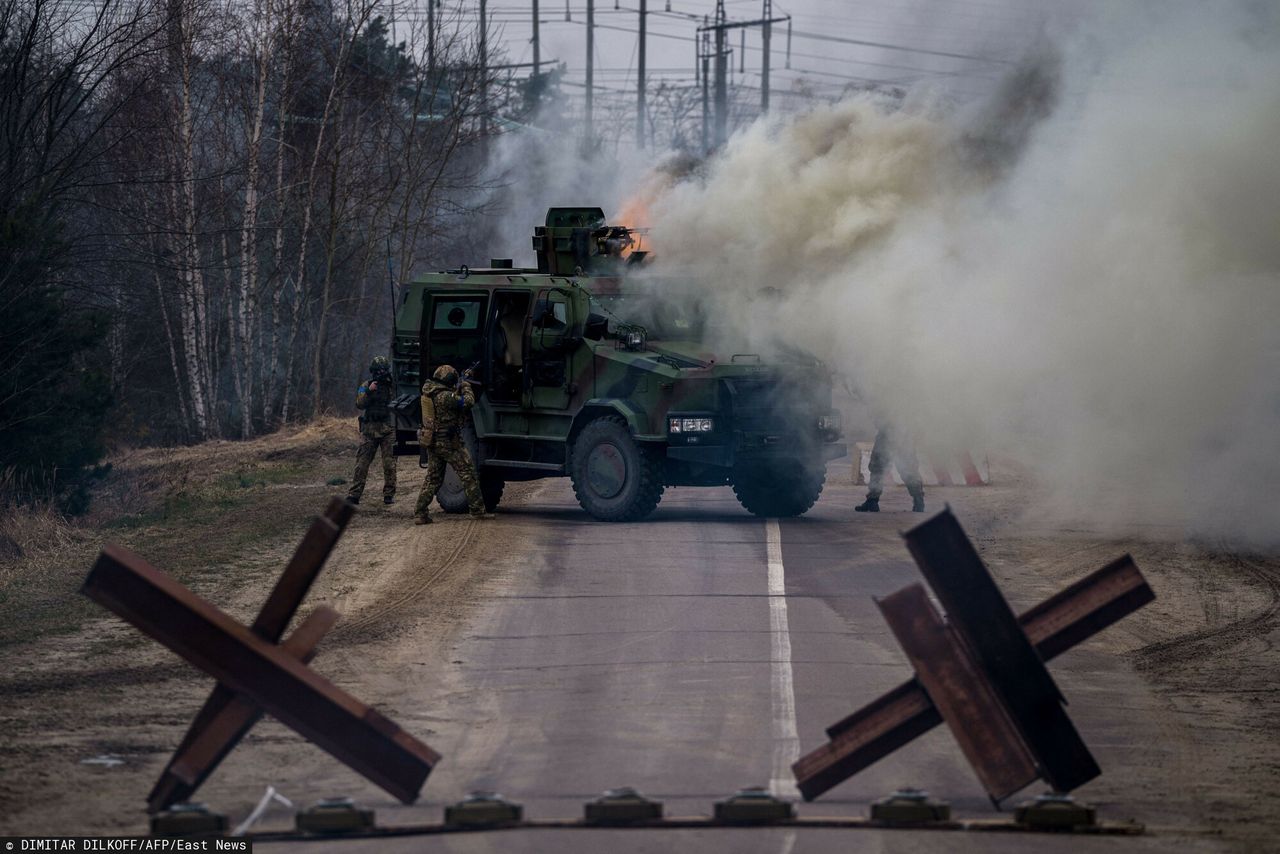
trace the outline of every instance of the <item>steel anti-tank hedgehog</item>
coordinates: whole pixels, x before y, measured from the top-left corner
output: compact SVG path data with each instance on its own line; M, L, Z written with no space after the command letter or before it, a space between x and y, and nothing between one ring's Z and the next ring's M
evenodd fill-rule
M600 208L551 208L533 237L537 268L515 268L510 260L494 260L487 268L460 268L422 276L403 286L394 333L395 414L398 454L417 454L421 385L440 365L473 366L477 402L462 433L477 464L486 508L496 508L506 482L569 476L580 505L597 520L632 521L651 513L668 486L731 486L744 508L759 516L798 516L810 508L823 490L826 462L844 455L839 414L831 408L831 373L819 360L793 349L776 350L784 355L715 352L713 341L724 340L694 298L697 283L638 276L647 260L630 228L608 225ZM448 512L463 512L468 506L460 483L451 469L437 498Z

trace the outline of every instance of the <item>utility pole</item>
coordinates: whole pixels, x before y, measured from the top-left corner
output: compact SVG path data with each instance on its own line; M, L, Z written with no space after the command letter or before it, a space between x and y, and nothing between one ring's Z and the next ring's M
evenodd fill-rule
M710 150L709 125L709 61L710 57L709 30L704 30L701 34L702 38L701 69L702 93L702 151L705 156ZM704 26L706 20L704 15Z
M763 0L762 19L762 60L761 83L761 114L767 114L769 108L770 72L770 55L772 0Z
M540 72L540 50L539 27L539 0L532 0L532 40L533 70L535 75Z
M488 102L487 31L487 0L480 0L479 9L480 14L479 27L479 43L480 91L481 130L482 136L487 136L489 128Z
M438 0L428 0L428 43L427 47L429 76L433 76L435 69L435 39L436 11Z
M714 29L715 37L715 114L714 145L718 150L727 139L728 118L727 113L727 55L725 49L725 26L726 15L723 0L717 0L715 16L716 24Z
M640 150L645 148L646 98L646 71L645 67L646 51L646 36L647 0L639 0L638 62L637 101L637 126L636 130L637 146Z
M587 0L586 11L587 16L586 31L586 75L585 126L586 140L589 145L593 135L593 71L594 49L594 0Z

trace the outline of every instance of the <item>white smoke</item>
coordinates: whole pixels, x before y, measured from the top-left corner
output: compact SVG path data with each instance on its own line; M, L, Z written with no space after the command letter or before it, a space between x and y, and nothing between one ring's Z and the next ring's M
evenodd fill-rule
M1036 467L1053 511L1093 521L1190 523L1196 532L1274 546L1280 538L1280 209L1280 18L1273 4L1238 0L1202 3L1164 0L1091 13L1049 42L986 104L947 109L916 91L900 109L857 98L783 124L759 123L735 137L698 182L683 182L652 206L652 243L661 270L691 271L713 283L724 312L733 312L766 285L785 292L769 329L823 356L850 375L875 408L921 434L1014 453Z
M533 228L544 224L549 207L601 207L607 215L617 211L637 184L642 181L652 162L624 144L607 148L602 146L584 147L580 136L571 124L553 131L532 125L508 132L498 138L487 169L486 183L493 185L490 206L500 213L493 230L497 239L494 257L511 257L517 266L534 266Z

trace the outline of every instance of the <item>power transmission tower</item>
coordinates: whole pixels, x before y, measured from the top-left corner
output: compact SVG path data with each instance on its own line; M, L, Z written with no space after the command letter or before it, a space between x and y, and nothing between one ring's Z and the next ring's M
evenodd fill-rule
M713 146L718 148L727 140L728 120L727 86L728 54L725 45L726 32L731 29L758 26L764 27L764 63L762 67L762 110L768 110L768 97L769 29L772 23L786 22L790 30L790 15L772 17L772 0L764 0L764 15L758 20L729 22L726 18L723 0L717 0L715 24L704 23L698 30L705 40L708 33L715 33L715 132ZM704 80L704 126L706 121L706 102L705 91L708 83ZM707 51L702 54L704 73L707 66Z

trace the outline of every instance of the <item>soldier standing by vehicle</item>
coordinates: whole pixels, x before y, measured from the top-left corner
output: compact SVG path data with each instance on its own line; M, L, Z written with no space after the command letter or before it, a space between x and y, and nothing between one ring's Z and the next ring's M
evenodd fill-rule
M421 395L422 427L418 441L429 454L426 477L416 505L415 524L430 524L429 507L443 481L446 463L452 466L462 484L468 500L470 515L474 518L491 518L492 514L486 513L475 464L463 440L461 431L466 412L476 403L474 393L468 382L460 382L458 372L451 365L441 365L423 386Z
M883 476L890 464L895 465L913 501L912 512L925 512L924 492L914 445L910 438L891 426L883 426L878 429L869 464L869 487L864 503L853 508L858 512L879 512L879 499L883 490Z
M365 487L368 470L375 454L380 451L384 475L383 504L393 504L396 486L396 463L394 455L395 430L392 425L389 405L394 392L389 360L384 356L376 356L369 367L370 379L357 388L356 407L362 411L359 420L362 441L357 454L357 463L347 498L352 503L359 504Z

